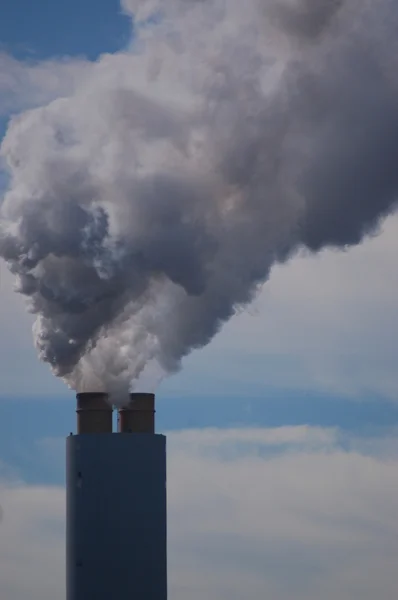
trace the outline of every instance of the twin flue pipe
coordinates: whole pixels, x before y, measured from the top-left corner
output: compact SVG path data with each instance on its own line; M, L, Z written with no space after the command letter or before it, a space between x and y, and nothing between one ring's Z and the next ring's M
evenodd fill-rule
M86 392L77 394L77 434L100 433L112 433L113 429L112 423L113 407L109 402L107 393ZM129 402L123 407L118 409L118 433L155 433L155 395L150 393L131 393L129 396Z

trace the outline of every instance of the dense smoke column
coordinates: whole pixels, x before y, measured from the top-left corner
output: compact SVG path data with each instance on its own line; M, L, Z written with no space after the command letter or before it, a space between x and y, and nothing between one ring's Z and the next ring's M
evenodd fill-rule
M376 231L381 219L395 208L398 185L398 80L395 67L398 9L393 1L339 0L251 0L245 3L234 0L177 0L140 2L124 0L123 8L135 16L132 46L119 54L107 55L85 67L86 76L69 93L12 119L1 151L11 179L0 211L0 253L16 276L18 290L29 298L29 308L37 317L34 334L40 356L73 387L101 386L115 393L123 390L152 364L165 373L178 369L182 356L208 343L237 307L249 302L275 262L287 260L298 248L344 247L359 243L365 235Z

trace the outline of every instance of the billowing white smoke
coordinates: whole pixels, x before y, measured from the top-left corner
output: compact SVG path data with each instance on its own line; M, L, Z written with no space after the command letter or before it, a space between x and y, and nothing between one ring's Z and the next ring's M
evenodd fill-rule
M18 290L29 297L30 308L37 316L34 332L39 355L74 389L103 386L114 393L125 390L152 364L165 373L177 370L184 355L208 343L237 307L248 302L275 262L285 260L301 245L316 250L328 245L341 246L357 243L393 208L398 188L398 74L396 67L398 28L398 6L394 0L161 0L124 0L123 9L135 16L131 47L115 55L106 55L88 65L67 94L13 118L1 148L11 178L0 211L0 252L17 278Z

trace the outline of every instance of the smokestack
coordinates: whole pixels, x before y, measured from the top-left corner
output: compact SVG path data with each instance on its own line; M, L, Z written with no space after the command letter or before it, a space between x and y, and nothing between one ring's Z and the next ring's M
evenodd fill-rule
M155 398L153 394L131 394L129 404L119 411L119 432L112 433L112 408L107 402L107 395L98 393L77 394L77 434L67 437L67 562L66 566L67 600L132 600L167 600L166 507L166 437L154 433Z
M120 433L149 433L153 434L155 429L155 398L154 394L148 393L131 393L129 404L118 411L118 429Z
M97 433L112 433L112 408L108 401L108 395L105 393L96 393L77 393L77 430L78 434Z

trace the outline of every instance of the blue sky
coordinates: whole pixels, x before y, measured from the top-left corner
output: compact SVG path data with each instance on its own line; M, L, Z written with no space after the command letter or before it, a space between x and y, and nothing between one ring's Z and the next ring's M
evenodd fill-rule
M170 580L175 600L259 598L264 590L275 600L300 599L311 600L394 599L398 582L392 558L397 553L398 390L396 329L398 324L396 259L398 248L398 220L394 215L385 221L380 235L345 253L326 251L316 257L300 256L273 270L270 280L248 310L236 316L208 347L186 358L182 372L163 382L158 391L157 429L169 432ZM63 438L75 427L74 396L37 359L32 343L31 318L26 314L22 299L13 292L11 277L0 263L0 507L5 512L0 524L9 549L0 545L0 596L6 600L48 600L62 596L63 540ZM3 0L0 24L0 50L6 58L0 65L0 91L9 93L14 102L0 104L0 133L5 130L9 114L49 101L51 94L44 83L32 84L45 60L52 60L51 73L62 81L64 57L85 57L90 61L125 48L131 38L132 22L121 10L117 0L54 2L50 0ZM46 517L61 528L48 536ZM43 562L52 577L43 583ZM32 526L38 534L30 538Z
M103 53L116 51L127 42L130 34L131 22L122 12L118 0L72 0L68 2L54 2L50 0L38 0L33 4L27 0L5 0L2 4L2 17L0 25L0 40L1 48L19 58L42 59L55 56L76 55L83 55L93 60Z

